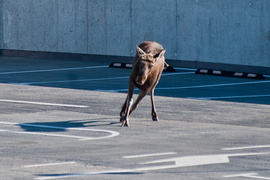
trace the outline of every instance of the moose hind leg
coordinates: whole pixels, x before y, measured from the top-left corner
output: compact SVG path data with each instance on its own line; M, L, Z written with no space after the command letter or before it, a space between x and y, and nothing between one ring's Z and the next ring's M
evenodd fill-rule
M151 116L152 114L152 120L155 121L159 121L157 113L155 108L154 97L154 89L152 89L150 93L151 100L152 110Z

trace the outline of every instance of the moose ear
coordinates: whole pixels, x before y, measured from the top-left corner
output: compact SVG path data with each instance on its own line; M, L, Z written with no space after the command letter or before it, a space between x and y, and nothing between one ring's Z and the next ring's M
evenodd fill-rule
M142 56L146 54L140 47L136 45L136 53L139 55L137 56Z
M161 52L155 55L154 58L160 58L165 54L166 50L164 49L162 49Z

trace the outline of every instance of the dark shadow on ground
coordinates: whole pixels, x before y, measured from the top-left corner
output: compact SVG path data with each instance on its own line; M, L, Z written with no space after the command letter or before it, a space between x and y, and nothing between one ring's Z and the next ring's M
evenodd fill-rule
M91 127L106 126L110 126L116 124L120 124L116 122L101 121L105 119L103 118L99 118L101 119L89 120L74 120L58 122L44 122L28 123L24 123L17 125L19 126L24 130L30 132L60 132L67 131L68 128L76 128Z
M52 177L56 179L58 178L69 177L75 177L82 176L91 175L91 173L80 174L72 173L68 173L64 174L36 174L36 176L43 177ZM97 174L101 174L106 175L104 174L111 175L129 175L144 174L143 172L104 172L102 173L103 172ZM92 174L95 175L95 173Z

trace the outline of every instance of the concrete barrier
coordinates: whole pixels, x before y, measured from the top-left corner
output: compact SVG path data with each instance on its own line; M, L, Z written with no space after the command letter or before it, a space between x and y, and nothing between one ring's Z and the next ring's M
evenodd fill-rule
M40 1L32 0L14 0L6 1L0 0L0 25L1 29L0 36L0 48L4 49L57 52L64 53L96 54L114 56L135 56L135 45L145 40L155 41L159 42L167 49L166 54L167 59L189 62L195 64L206 63L217 63L233 65L256 66L270 68L270 0L264 0L150 0L116 0L44 0Z

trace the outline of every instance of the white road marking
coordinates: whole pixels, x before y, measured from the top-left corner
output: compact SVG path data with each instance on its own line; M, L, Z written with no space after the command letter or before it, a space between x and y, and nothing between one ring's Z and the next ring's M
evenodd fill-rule
M52 163L42 164L28 165L22 166L25 168L34 168L38 167L53 166L58 166L63 165L76 164L76 162L74 161L69 161L71 162L66 162L56 163Z
M27 85L44 84L60 83L77 82L84 82L99 81L110 80L125 79L129 79L130 76L121 76L123 77L118 77L102 78L86 79L69 80L50 81L31 82L17 83L9 83L12 84L16 84ZM184 72L180 73L171 73L161 74L164 76L182 75L187 74L192 74L195 72Z
M81 108L88 108L88 106L80 105L63 104L49 103L40 102L26 101L16 100L0 99L0 102L16 103L31 104L39 105L52 106L68 107Z
M32 132L18 131L8 130L4 130L0 129L0 132L4 132L18 134L23 134L36 135L47 136L58 137L73 138L81 140L89 139L89 137L80 136L68 135L56 134L48 133Z
M228 151L233 150L237 150L250 149L265 148L270 148L270 145L259 145L257 146L250 146L236 147L226 148L222 148L222 150Z
M90 66L88 67L83 67L67 68L51 69L40 70L36 70L20 71L8 72L4 72L0 73L0 75L18 74L29 73L35 73L46 72L61 71L75 70L88 69L104 68L109 67L107 66Z
M115 174L134 173L144 171L161 170L174 168L185 167L197 166L206 165L210 165L224 163L229 163L229 157L237 157L246 156L261 155L270 154L270 152L263 152L261 153L249 153L227 154L208 155L194 156L188 156L165 159L164 159L153 161L142 163L140 164L151 164L167 162L175 162L175 164L173 165L165 165L144 167L140 168L128 169L123 169L107 171L96 172L67 174L52 176L49 177L45 176L40 176L35 179L42 180L54 179L69 178L83 176L102 174ZM254 174L248 174L251 175L256 175Z
M255 179L270 180L270 177L268 177L258 176L258 173L244 173L246 174L242 174L228 175L222 177L227 178L229 178L242 177Z
M228 86L243 85L253 84L257 84L270 83L270 81L250 81L248 82L231 83L217 84L204 85L192 86L174 87L171 87L157 88L154 89L164 90L177 89L185 89L200 88L216 87Z
M215 87L232 86L242 85L257 84L270 83L270 81L251 81L247 82L232 83L216 84L205 85L189 86L173 87L156 87L155 90L170 90L185 89L189 89L204 88ZM129 90L127 89L114 89L112 90L101 90L99 91L112 92L124 92ZM135 88L135 92L136 91L140 89ZM191 96L190 98L192 98Z
M103 133L107 133L110 135L105 136L95 137L79 136L71 135L55 134L49 133L31 132L20 131L16 131L4 129L0 129L0 132L5 132L19 134L25 134L36 135L47 136L58 137L73 138L77 139L81 141L94 140L110 138L115 137L119 135L119 132L108 130L97 129L79 128L71 128L52 126L43 125L31 124L25 124L6 122L0 122L0 124L12 125L17 126L24 126L41 128L58 129L68 131L68 130L79 131L99 132Z
M235 157L250 156L262 155L266 155L270 154L270 152L262 152L258 153L241 153L227 154L223 154L229 157Z
M174 67L174 69L185 70L190 71L194 71L194 72L198 69L188 68L182 68Z
M53 81L46 81L32 82L16 83L9 83L12 84L17 84L28 85L41 84L45 84L60 83L77 82L81 82L100 81L113 80L120 79L129 79L129 76L121 76L123 77L118 77L102 78L86 79L67 80ZM194 72L184 72L182 73L173 73L163 74L163 76L169 76L180 75L187 74L191 74Z
M228 99L243 98L250 98L265 97L270 97L270 94L267 94L263 95L251 95L235 96L229 96L213 97L190 97L188 98L195 99L209 100L220 99Z
M148 154L136 155L124 156L122 157L126 159L137 158L147 157L156 156L171 155L178 154L175 152L165 152L163 153L158 153Z
M130 77L128 76L122 76L124 77L119 77L103 78L87 79L70 80L66 80L54 81L49 81L33 82L17 83L9 83L11 84L15 84L28 85L43 84L61 83L76 82L82 82L89 81L87 82L94 81L110 80L123 79L127 79Z
M210 164L225 163L229 163L229 159L228 155L224 154L226 155L211 155L193 156L189 156L173 158L165 159L158 160L141 163L142 164L151 164L169 162L175 162L175 167L183 167L196 166ZM167 166L160 166L164 168Z
M242 174L228 175L222 177L228 178L235 177L245 177L257 175L257 173L244 173Z
M194 74L194 72L181 72L177 73L163 73L162 76L168 76L181 75L190 74Z

